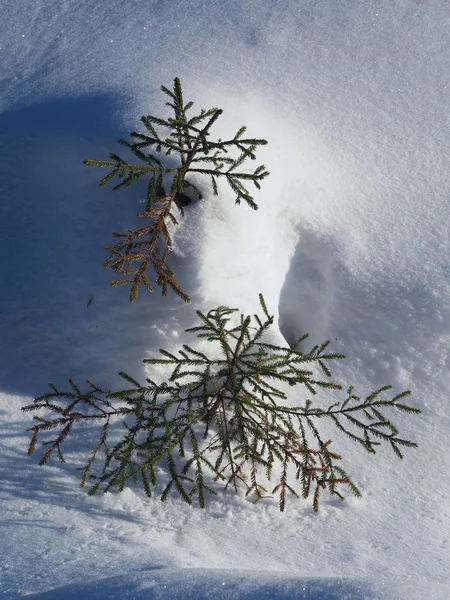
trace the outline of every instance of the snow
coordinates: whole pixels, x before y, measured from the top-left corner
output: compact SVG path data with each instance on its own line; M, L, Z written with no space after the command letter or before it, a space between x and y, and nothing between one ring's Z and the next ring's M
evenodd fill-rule
M448 408L450 328L449 78L450 8L445 0L284 1L140 0L97 2L2 0L0 31L0 220L2 224L0 314L0 525L0 599L114 598L197 598L446 599L450 597L450 459L445 445L450 428ZM334 349L349 356L334 374L363 393L391 383L396 393L410 387L413 404L423 411L420 417L401 415L401 434L420 443L400 461L387 449L376 456L362 455L348 440L338 439L346 466L365 496L340 503L324 497L317 516L306 501L291 502L280 515L275 499L253 504L228 492L213 499L204 510L188 507L174 495L164 505L136 489L90 498L80 489L73 463L39 468L26 454L30 416L20 408L45 391L47 381L63 384L69 377L114 387L119 369L141 379L146 374L142 360L162 347L172 351L190 339L183 331L195 322L195 309L227 304L254 311L260 291L279 320L278 343L309 330L313 342L331 338ZM217 200L206 190L206 199L191 206L176 235L175 272L194 300L191 305L142 293L136 304L128 304L126 290L109 288L110 273L101 268L112 233L133 223L138 192L98 189L99 171L82 166L83 158L104 158L145 113L165 114L159 85L170 86L174 76L180 76L186 96L200 107L219 106L225 113L217 124L218 136L247 124L250 133L269 140L258 156L271 173L256 196L260 211L235 206L226 190Z

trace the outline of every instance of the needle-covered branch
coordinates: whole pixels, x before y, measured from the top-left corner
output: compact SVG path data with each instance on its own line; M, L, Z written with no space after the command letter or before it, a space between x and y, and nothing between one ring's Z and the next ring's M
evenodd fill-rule
M217 494L218 481L256 501L276 494L282 512L288 496L307 499L312 495L313 509L318 511L320 494L325 490L343 500L345 488L358 498L361 493L341 465L341 454L331 449L331 440L321 434L320 425L324 419L373 455L380 444L388 444L398 457L403 458L400 448L416 447L415 443L399 437L399 425L392 420L399 413L420 413L417 409L403 402L409 391L388 398L389 385L361 398L350 388L343 398L342 387L331 379L330 364L346 357L330 350L327 342L306 352L300 349L307 335L290 347L279 346L266 342L268 332L274 321L260 295L261 314L252 316L239 314L238 310L222 306L205 313L198 311L199 324L188 331L204 342L202 346L185 345L175 354L160 349L160 356L144 360L146 364L167 367L168 379L159 382L149 377L143 385L122 372L128 388L116 391L101 389L90 382L84 393L72 380L70 390L64 393L51 384L51 390L23 409L34 413L35 424L28 429L32 434L28 454L33 455L40 439L46 449L38 464L45 464L56 454L60 461L65 461L65 444L72 432L87 423L98 424L98 440L79 469L82 473L81 486L91 483L90 494L115 488L122 490L130 483L140 483L149 497L155 492L165 501L173 488L190 505L195 498L201 507L205 506L206 494ZM115 421L123 423L123 436L111 435L110 424ZM51 431L55 433L52 439L42 439Z
M263 164L250 171L245 169L248 160L256 160L257 148L268 143L263 139L242 137L247 129L242 126L234 137L224 141L211 139L211 130L223 111L217 108L203 109L197 115L189 116L194 102L184 103L181 81L176 77L172 91L162 85L161 90L170 99L166 104L171 110L174 116L163 119L148 114L140 118L146 132L131 132L131 141L123 139L118 140L138 162L131 162L115 153L110 153L109 160L84 160L85 165L109 169L109 173L100 180L100 187L115 182L113 190L132 186L134 182L144 178L148 179L145 211L138 213L139 217L146 220L146 225L138 229L113 234L122 240L114 246L107 246L111 256L103 265L113 268L122 277L113 281L112 286L131 284L130 301L136 300L141 284L149 291L154 291L149 279L148 270L151 266L156 275L155 281L165 297L170 287L185 301L189 301L189 296L178 284L167 260L172 247L171 226L178 223L176 213L183 216L183 208L190 200L186 192L190 189L201 199L200 191L187 178L189 174L203 175L210 181L214 195L219 195L218 180L224 180L234 192L236 205L244 201L253 209L258 208L247 186L251 183L260 190L262 180L269 175ZM167 194L163 184L163 178L171 177L170 190ZM163 159L170 156L176 159L175 165L167 162Z

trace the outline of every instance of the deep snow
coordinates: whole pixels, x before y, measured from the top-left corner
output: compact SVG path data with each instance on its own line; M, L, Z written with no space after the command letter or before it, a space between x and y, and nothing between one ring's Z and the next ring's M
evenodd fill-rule
M274 3L265 1L165 0L118 2L3 0L0 27L0 181L1 263L0 318L0 509L2 533L0 548L0 599L11 599L34 593L40 600L58 598L372 598L450 598L450 460L444 446L449 434L448 396L450 359L449 194L449 56L450 8L445 0L290 0ZM278 342L309 331L313 340L332 339L335 348L349 357L335 372L344 385L352 383L363 394L390 382L396 392L410 387L421 417L402 416L401 432L421 445L401 462L387 450L374 457L363 455L347 440L338 440L345 464L365 496L340 503L324 498L318 516L306 502L290 503L285 514L279 515L275 500L253 505L230 493L213 499L204 511L187 507L175 496L165 504L148 500L138 489L89 499L79 487L72 463L39 468L26 454L30 416L20 408L46 389L46 382L89 378L103 385L114 386L119 369L144 378L142 359L162 347L172 351L189 339L183 331L194 323L196 309L225 304L255 310L259 291L279 318ZM226 191L219 200L207 193L205 200L190 207L176 237L175 269L193 304L142 294L137 303L129 305L126 290L109 288L110 274L101 267L112 232L131 224L139 199L135 190L114 193L97 188L100 172L82 166L83 158L99 158L116 149L116 140L134 128L141 113L165 114L159 85L170 85L176 75L198 107L216 105L226 111L217 125L217 136L246 124L253 135L270 140L258 157L272 173L256 197L260 211L235 206Z

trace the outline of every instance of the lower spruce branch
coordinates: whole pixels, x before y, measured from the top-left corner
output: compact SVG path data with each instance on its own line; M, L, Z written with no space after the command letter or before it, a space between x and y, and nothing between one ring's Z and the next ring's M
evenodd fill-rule
M274 321L260 295L261 315L238 317L238 310L221 306L205 314L197 310L199 325L187 330L210 343L210 355L186 344L175 354L160 349L161 356L144 360L148 365L164 365L171 371L168 379L159 383L148 377L143 385L125 373L120 374L129 387L118 391L103 390L89 381L87 391L83 391L70 379L70 391L62 392L50 383L51 390L22 409L34 413L35 424L28 429L32 434L28 454L34 454L38 442L47 432L54 431L54 437L42 442L46 449L39 462L45 465L55 453L60 461L65 461L63 449L73 430L88 422L100 425L98 440L79 469L82 473L81 486L90 485L89 495L98 491L123 490L128 484L140 484L150 498L155 492L164 501L174 489L188 505L195 499L204 508L207 494L217 495L218 481L238 492L242 488L247 497L255 501L276 495L281 511L285 510L287 496L312 500L314 512L318 510L320 497L324 491L343 500L345 489L358 498L362 494L342 466L340 453L331 450L331 440L322 437L319 424L325 419L367 452L375 455L378 445L388 444L399 458L403 458L403 449L416 447L415 443L402 438L392 416L400 412L419 414L419 410L403 402L409 390L387 399L388 385L360 399L351 387L342 399L342 387L332 380L329 365L345 356L330 351L328 342L303 353L299 347L305 336L289 347L278 346L265 342L266 335ZM112 421L122 421L124 429L122 437L111 435ZM319 391L326 393L320 402L315 399ZM327 394L338 398L330 403Z

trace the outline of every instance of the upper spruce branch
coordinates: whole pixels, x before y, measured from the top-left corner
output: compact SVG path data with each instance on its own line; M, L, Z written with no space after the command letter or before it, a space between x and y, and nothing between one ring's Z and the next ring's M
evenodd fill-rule
M115 153L109 153L110 160L85 160L84 164L111 170L100 182L100 186L119 180L114 186L114 190L130 186L136 181L144 177L148 177L146 210L137 214L148 223L138 230L127 229L124 233L113 233L121 240L115 245L107 248L111 256L105 263L105 267L110 267L121 277L111 282L113 286L131 284L130 301L136 300L141 285L152 291L147 269L151 266L156 274L156 284L162 288L162 294L166 297L169 287L185 301L190 301L189 297L176 281L174 273L167 264L168 254L173 247L169 224L178 224L176 213L184 214L183 207L188 200L185 192L188 187L194 188L200 198L200 191L185 178L191 173L208 176L214 195L218 195L218 179L224 180L234 192L237 205L244 201L255 210L257 206L247 187L248 183L253 183L258 190L261 182L269 174L262 164L249 173L245 168L246 159L255 160L257 147L267 144L267 140L245 137L246 128L242 127L231 139L212 141L211 129L223 110L216 108L202 109L199 114L189 116L194 102L184 103L180 80L175 77L173 91L161 85L161 91L170 98L166 105L171 109L173 116L164 119L148 115L141 117L146 133L131 132L131 141L120 139L119 143L127 148L139 161L130 163ZM164 166L163 155L178 157L178 166ZM172 177L170 190L167 194L163 185L163 176L168 175Z
M185 344L176 355L160 349L161 357L144 360L150 365L165 365L171 373L166 381L158 382L148 377L144 386L125 373L120 373L130 387L117 391L103 390L88 381L88 391L83 391L71 380L71 390L63 393L51 384L51 390L22 410L35 412L29 455L34 454L39 436L49 431L55 431L53 438L42 441L47 449L39 461L44 464L55 454L64 462L63 446L73 428L89 421L101 425L97 442L83 465L81 487L91 482L90 495L99 490L123 489L129 482L141 483L149 497L156 491L164 501L173 488L190 505L194 498L204 507L206 494L217 494L217 481L237 491L241 487L252 500L276 495L282 512L288 495L312 499L314 511L318 510L320 493L325 490L342 500L345 487L358 498L361 493L341 465L341 455L331 448L331 440L321 434L320 422L327 420L367 452L375 454L379 444L388 444L399 458L403 458L403 450L417 445L401 437L391 415L400 412L415 414L421 411L403 402L409 390L386 400L387 385L362 399L350 388L342 398L342 387L332 381L329 363L346 357L330 351L328 341L305 352L299 350L307 335L288 348L266 342L266 335L274 320L260 295L262 314L237 318L237 309L219 307L205 314L197 310L199 325L187 330L210 343L210 354ZM110 425L115 419L123 422L124 432L121 438L109 439ZM338 397L335 401L327 400L327 392ZM319 402L318 395L320 391L326 394Z

